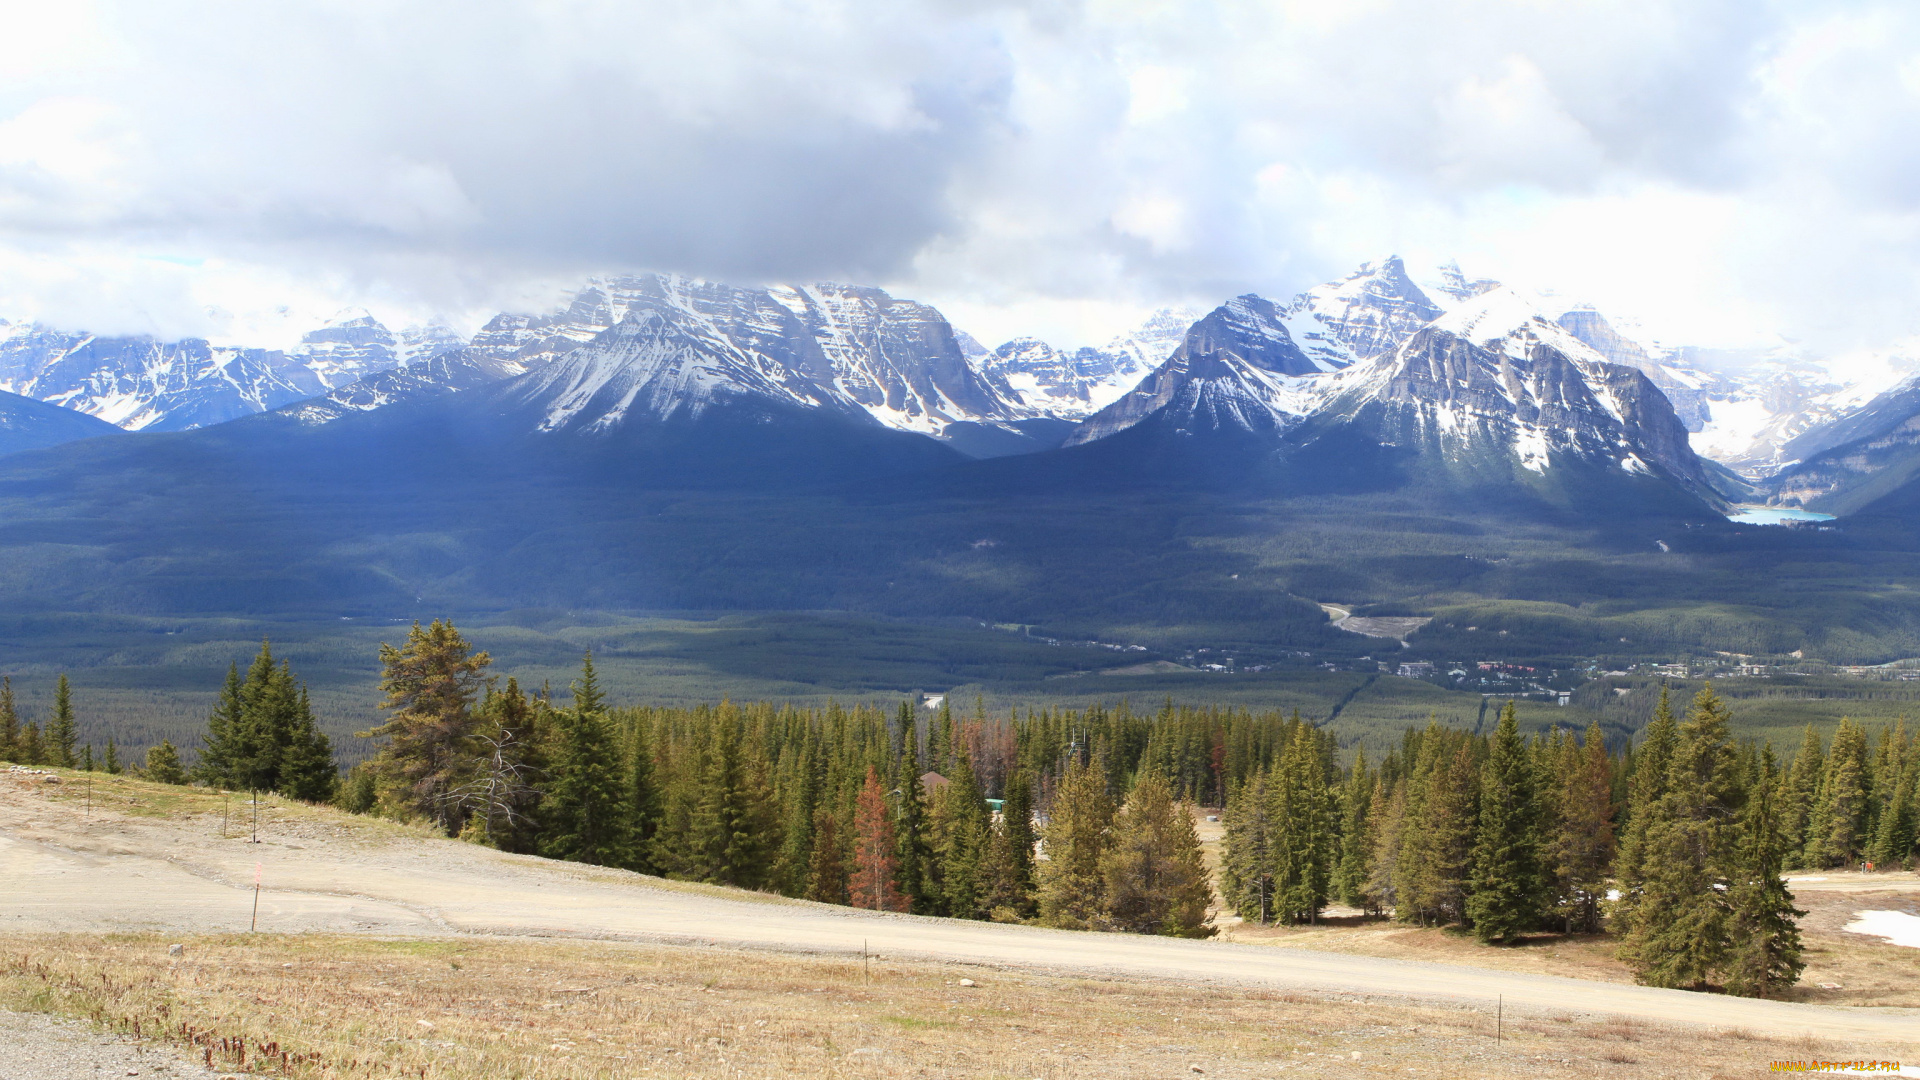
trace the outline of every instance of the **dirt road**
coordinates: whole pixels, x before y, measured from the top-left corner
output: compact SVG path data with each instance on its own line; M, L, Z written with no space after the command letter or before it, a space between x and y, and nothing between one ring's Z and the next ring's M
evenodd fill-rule
M633 874L514 856L323 811L269 811L257 845L242 833L222 839L220 814L168 820L83 812L20 783L0 780L0 933L145 929L175 932L246 931L252 919L256 866L260 877L258 925L262 932L340 931L413 936L479 934L606 938L920 958L1198 983L1221 982L1490 1007L1501 997L1510 1013L1596 1014L1788 1035L1808 1034L1854 1041L1865 1051L1920 1031L1920 1010L1855 1009L1749 1000L1473 968L1248 945L1058 931L865 912L703 887L675 885Z

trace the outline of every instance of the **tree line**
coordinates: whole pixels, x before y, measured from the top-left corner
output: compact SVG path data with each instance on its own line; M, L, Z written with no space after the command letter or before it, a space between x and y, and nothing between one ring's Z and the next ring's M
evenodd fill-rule
M45 727L36 722L23 722L17 709L10 676L0 677L0 760L31 766L49 766L116 773L124 771L114 736L108 735L103 753L97 760L92 742L78 745L76 720L68 677L62 673L57 679L54 705Z
M1417 925L1464 925L1486 943L1508 943L1531 931L1598 932L1606 919L1622 957L1645 984L1768 997L1795 982L1802 968L1796 910L1781 874L1806 843L1795 834L1792 770L1783 776L1770 746L1733 742L1726 708L1708 686L1678 720L1664 694L1639 748L1613 756L1596 725L1580 736L1561 730L1523 739L1511 702L1488 737L1430 725L1406 732L1402 744L1373 769L1362 754L1341 769L1330 734L1304 724L1295 726L1278 754L1229 795L1221 883L1223 899L1250 922L1311 923L1334 901Z
M148 751L147 776L261 790L434 824L450 835L508 850L883 910L1192 936L1209 935L1213 885L1201 860L1192 806L1224 804L1225 836L1218 886L1221 903L1252 923L1313 923L1334 903L1418 925L1461 925L1492 945L1533 933L1611 933L1643 983L1767 996L1793 983L1803 967L1786 866L1907 865L1915 853L1920 754L1902 723L1878 734L1845 720L1827 746L1811 728L1785 769L1768 746L1733 740L1725 707L1707 686L1677 718L1665 693L1638 745L1611 751L1598 727L1521 737L1511 703L1488 736L1430 724L1409 730L1377 766L1301 716L1211 707L1042 709L998 717L951 708L738 705L615 708L604 699L589 654L565 701L491 676L491 659L442 621L381 649L385 722L360 736L378 741L375 755L341 779L298 680L265 644L251 666L231 668L196 764L184 771L170 744ZM0 682L0 747L57 746L73 722L63 679L49 735L14 717L10 683Z

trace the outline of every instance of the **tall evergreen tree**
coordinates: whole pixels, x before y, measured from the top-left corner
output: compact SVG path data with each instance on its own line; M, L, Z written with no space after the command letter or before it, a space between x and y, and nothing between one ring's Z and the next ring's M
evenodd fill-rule
M1166 778L1151 770L1135 784L1099 863L1106 901L1105 924L1126 931L1184 937L1207 937L1215 933L1207 913L1212 894L1189 806L1176 802Z
M1273 921L1276 902L1274 876L1274 828L1270 790L1274 782L1266 771L1259 771L1229 793L1224 815L1224 835L1221 857L1221 891L1226 903L1246 922L1264 924Z
M1726 965L1732 950L1732 920L1726 892L1735 836L1730 820L1738 808L1735 753L1729 741L1726 711L1709 684L1698 693L1679 732L1667 773L1666 792L1644 815L1644 881L1619 950L1646 985L1686 989L1707 988Z
M120 774L122 770L122 765L119 759L117 746L114 736L109 732L102 761L102 770L110 774Z
M1332 895L1341 903L1352 907L1365 908L1365 893L1373 835L1369 820L1374 799L1375 777L1369 770L1364 750L1359 750L1340 791L1339 856L1332 885Z
M1269 783L1274 916L1285 925L1314 922L1327 901L1337 847L1335 808L1317 733L1309 724L1296 725Z
M901 895L896 885L897 869L895 862L897 843L885 795L875 770L869 767L856 802L853 870L847 887L852 906L884 911L905 911L909 905L909 899Z
M1576 745L1571 735L1566 738L1552 775L1552 837L1544 853L1550 884L1548 900L1565 933L1598 933L1604 914L1608 877L1614 858L1612 761L1597 721L1588 728L1583 745Z
M1781 831L1787 845L1786 859L1794 863L1802 862L1806 846L1808 824L1824 765L1824 751L1820 737L1810 722L1805 727L1801 744L1789 766L1780 794Z
M289 723L282 727L287 742L280 748L276 789L289 797L312 803L327 803L335 797L339 782L338 768L333 758L330 740L318 727L306 688L302 686L295 695ZM277 677L283 685L292 684L292 673L283 666Z
M1474 848L1466 912L1480 941L1506 943L1538 925L1544 905L1534 777L1529 764L1526 747L1517 730L1516 706L1510 700L1503 710L1481 772L1477 837Z
M981 918L987 914L986 860L991 821L968 755L959 752L950 764L953 774L936 795L929 819L931 845L937 870L941 913L957 918Z
M939 902L930 879L931 850L926 825L926 804L922 783L916 724L910 705L902 703L900 720L904 730L897 780L893 795L895 806L894 834L897 847L895 855L896 886L915 913L930 914L936 912Z
M1107 791L1104 769L1099 762L1071 761L1055 789L1042 839L1046 860L1036 867L1041 922L1061 928L1087 928L1101 925L1105 917L1106 901L1102 859L1110 843L1114 808Z
M77 766L76 745L77 731L68 678L62 673L57 680L54 710L45 733L46 744L43 754L48 764L69 768Z
M381 646L383 706L390 714L386 722L361 736L387 740L374 759L374 767L397 808L431 819L450 835L459 833L463 811L454 793L479 757L471 746L476 722L472 707L491 657L474 651L451 622L436 621L424 629L415 622L403 647Z
M605 865L623 865L631 856L631 823L618 748L603 712L582 710L577 706L558 712L550 775L542 805L541 853L547 857Z
M1380 914L1397 910L1398 895L1393 884L1397 877L1400 844L1403 836L1408 782L1405 777L1389 778L1384 768L1381 779L1376 783L1368 820L1371 839L1368 849L1368 874L1363 888L1364 908L1371 913Z
M837 818L829 807L821 806L816 811L809 851L809 863L804 894L807 899L830 904L848 904L848 873ZM884 806L881 819L884 824Z
M1677 745L1679 727L1671 710L1669 689L1664 684L1653 717L1644 732L1641 746L1631 762L1628 799L1615 868L1618 895L1614 911L1621 933L1630 933L1647 878L1648 831L1657 808L1669 789L1669 770Z
M1465 918L1464 904L1474 839L1477 804L1478 765L1470 738L1447 732L1432 721L1420 741L1419 766L1409 781L1406 809L1402 819L1402 835L1395 868L1396 919L1426 925L1441 925Z
M1863 727L1843 716L1830 748L1810 813L1804 861L1813 867L1831 867L1850 863L1858 859L1870 834L1867 830L1869 806L1867 738Z
M775 849L771 839L775 823L764 765L743 741L736 724L724 718L714 726L700 798L696 806L692 826L701 880L752 889L763 887L771 875Z
M1023 768L1008 777L1000 819L994 826L988 857L989 893L987 907L992 918L1007 920L1029 918L1035 911L1034 849L1036 838L1033 818L1033 791L1030 776Z
M1759 774L1747 797L1739 820L1737 846L1726 899L1731 910L1731 945L1724 982L1729 993L1754 997L1773 997L1797 981L1804 968L1800 935L1795 920L1807 913L1793 907L1793 898L1780 874L1787 843L1783 830L1779 793L1780 782L1771 745L1764 749Z
M234 771L244 752L240 746L242 717L242 682L237 662L233 662L208 720L203 747L193 770L194 777L216 787L235 788Z
M21 760L21 746L22 732L9 676L0 676L0 760L23 764L32 764Z

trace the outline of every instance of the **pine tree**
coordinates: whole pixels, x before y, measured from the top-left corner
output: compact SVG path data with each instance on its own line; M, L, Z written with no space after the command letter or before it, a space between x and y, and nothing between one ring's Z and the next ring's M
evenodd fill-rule
M895 864L897 890L906 898L912 912L924 914L934 913L939 901L931 884L931 852L926 831L926 810L917 745L916 723L909 705L902 702L900 720L904 728L899 770L894 796L897 800L894 834L896 843Z
M1869 803L1867 742L1864 729L1843 716L1828 754L1809 818L1804 862L1812 867L1832 867L1850 863L1857 859L1869 835L1865 830Z
M1274 917L1285 925L1314 922L1327 901L1337 847L1335 809L1317 732L1307 724L1296 725L1270 782Z
M1484 943L1509 943L1537 925L1543 908L1543 888L1536 821L1538 811L1534 778L1528 762L1526 747L1517 730L1516 706L1510 700L1501 714L1481 775L1478 828L1465 910L1477 937Z
M701 793L692 821L693 848L697 853L700 880L752 889L761 888L771 875L774 850L771 840L774 820L763 764L751 756L731 718L723 716L713 731Z
M1136 783L1123 811L1116 818L1111 840L1098 860L1105 896L1104 924L1125 931L1183 937L1210 937L1214 932L1207 909L1212 895L1189 805L1175 801L1168 781L1157 772L1150 771Z
M626 756L625 799L631 839L626 867L640 873L655 873L657 869L652 862L653 841L659 822L659 791L656 783L654 763L645 729L636 724L631 731Z
M23 764L32 764L22 760L22 732L9 676L0 676L0 760Z
M1397 893L1393 885L1397 877L1400 842L1403 836L1408 781L1403 777L1387 780L1383 769L1383 777L1376 783L1369 815L1369 830L1372 835L1368 850L1368 874L1363 888L1364 908L1374 915L1397 911Z
M291 723L284 727L286 742L280 749L275 789L289 797L311 803L326 803L332 801L338 789L339 772L332 755L330 740L319 728L313 714L307 690L302 685L293 702ZM292 682L291 672L283 668L278 678L284 684Z
M1882 805L1867 857L1877 865L1891 869L1905 864L1913 853L1920 830L1920 807L1916 807L1916 784L1920 771L1920 756L1909 746L1903 745L1880 787L1884 789Z
M1698 693L1680 730L1668 768L1665 794L1644 814L1644 883L1619 951L1644 985L1688 989L1706 988L1726 964L1732 950L1732 918L1725 890L1734 837L1730 820L1739 797L1733 780L1737 764L1728 736L1726 711L1709 684Z
M1374 797L1375 779L1368 767L1364 749L1356 752L1355 761L1340 791L1340 849L1332 886L1332 894L1340 903L1362 909L1366 904L1365 892L1373 834L1369 819Z
M1550 903L1565 932L1598 933L1604 913L1608 874L1614 858L1612 763L1597 721L1588 728L1583 746L1576 746L1571 736L1567 736L1554 780L1553 836L1545 854L1551 880Z
M90 742L84 745L83 750L77 765L78 770L90 772L96 770L96 766L92 744Z
M910 901L900 894L895 884L898 871L894 861L897 842L884 793L875 770L869 767L856 804L854 852L854 864L848 888L851 904L856 907L886 911L905 911Z
M283 753L290 741L297 708L297 691L290 670L276 667L268 642L263 641L261 649L241 682L239 717L232 729L231 779L236 788L252 791L271 791L280 788Z
M844 905L848 903L848 874L836 816L824 805L816 811L813 825L805 890L803 894L807 899L819 902ZM881 819L884 825L884 806Z
M1059 779L1042 836L1046 861L1036 866L1040 920L1048 926L1082 929L1101 925L1106 910L1105 881L1100 864L1109 844L1114 808L1108 795L1103 767L1099 763L1075 760Z
M109 733L102 762L102 769L109 774L120 774L123 770L118 754L116 742L113 735Z
M1668 791L1670 765L1677 746L1678 726L1670 706L1669 690L1664 684L1652 719L1645 729L1641 747L1633 759L1625 821L1621 832L1615 874L1619 896L1613 909L1621 935L1630 935L1636 919L1636 910L1644 890L1647 874L1648 830L1657 808Z
M163 740L161 744L148 748L142 774L144 779L158 783L185 785L188 781L188 776L182 768L178 753L170 741Z
M1763 750L1760 772L1741 812L1736 860L1726 898L1732 913L1732 944L1724 982L1728 993L1753 997L1772 997L1797 981L1805 966L1800 958L1802 946L1796 919L1807 913L1793 907L1793 897L1780 875L1787 840L1781 828L1780 783L1771 746Z
M1274 831L1270 790L1274 782L1264 770L1256 773L1230 793L1224 813L1224 835L1221 859L1221 891L1226 903L1245 921L1260 924L1271 922L1274 917Z
M25 725L20 744L20 757L19 764L33 766L49 764L46 750L38 723L30 722Z
M547 857L610 866L620 866L630 857L630 818L623 785L618 750L605 716L598 711L584 712L577 707L562 710L557 717L550 778L542 804L541 853Z
M1032 783L1028 773L1021 768L1007 780L1000 819L994 826L989 855L989 882L988 911L995 920L1010 921L1029 918L1035 912L1034 847L1037 838L1034 830Z
M77 764L76 749L77 732L68 679L65 674L60 674L57 683L54 711L45 734L46 743L43 754L48 764L72 769Z
M985 865L990 829L988 810L966 753L955 755L950 782L939 790L929 820L931 845L936 866L941 912L955 918L980 918L987 915Z
M1424 925L1442 925L1465 917L1464 902L1475 833L1478 769L1471 740L1449 733L1432 721L1421 739L1420 766L1410 781L1393 886L1396 894L1395 918Z
M1787 845L1786 858L1795 864L1802 861L1806 846L1808 825L1820 778L1824 770L1824 752L1820 738L1810 722L1804 729L1802 742L1789 767L1780 795L1781 831Z
M242 723L242 682L238 667L236 662L230 664L229 672L208 719L203 748L193 770L194 777L218 788L232 788L240 786L235 779L236 764L243 755L240 742L243 737L239 730Z
M424 630L415 622L403 647L381 646L383 706L390 714L387 722L361 736L388 739L374 759L374 766L400 809L432 819L449 835L457 834L463 821L461 808L453 794L480 757L472 745L476 720L471 709L490 658L487 653L475 653L451 622L436 621Z

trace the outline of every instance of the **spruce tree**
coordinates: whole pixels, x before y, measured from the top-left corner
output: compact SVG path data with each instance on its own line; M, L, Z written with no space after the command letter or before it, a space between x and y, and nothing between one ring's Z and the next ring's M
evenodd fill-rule
M1517 730L1516 706L1510 700L1503 710L1481 772L1478 826L1465 911L1477 937L1484 943L1509 943L1537 925L1543 909L1543 887L1536 820L1539 809L1526 747Z
M234 779L236 766L243 753L241 741L244 737L240 730L242 722L242 682L237 663L233 662L212 711L209 715L201 752L193 770L194 777L216 788L233 788L243 786Z
M813 825L804 897L819 902L844 905L848 903L848 875L837 817L828 807L821 806L816 811ZM884 807L881 818L884 823Z
M426 629L414 624L403 647L381 646L383 707L390 714L386 722L360 736L387 739L372 763L400 809L431 819L450 835L458 832L464 814L453 792L466 779L479 756L472 743L476 722L472 707L491 657L474 651L451 622L435 621Z
M49 764L39 725L34 722L28 722L24 728L20 743L19 764L33 766Z
M917 744L916 724L910 706L903 702L900 715L904 730L898 777L892 797L896 800L894 825L896 886L915 913L933 914L939 903L931 882L931 852L926 826L926 809Z
M988 877L989 881L988 912L995 920L1008 921L1028 918L1035 912L1034 847L1036 840L1033 818L1033 791L1030 776L1024 769L1017 769L1006 782L1004 799L999 821L995 823L990 844Z
M1916 764L1913 753L1904 754L1886 778L1884 798L1867 857L1878 866L1891 869L1903 866L1913 853L1920 828L1920 807L1916 807L1916 774L1920 774L1920 764Z
M161 744L149 748L146 755L144 768L142 772L143 778L153 782L180 785L188 784L188 777L182 768L178 753L169 740L163 740Z
M869 767L856 801L853 869L848 884L849 899L853 906L882 911L906 911L911 901L900 894L896 885L898 871L895 862L897 843L885 795L875 770Z
M1393 884L1399 876L1398 862L1404 827L1408 782L1405 777L1387 778L1383 769L1382 778L1376 782L1369 818L1368 872L1363 889L1364 909L1373 914L1397 913L1397 894Z
M313 714L307 690L302 685L294 698L290 723L283 728L287 742L280 748L276 790L292 798L311 803L326 803L332 801L338 788L339 772L332 755L330 740L319 728ZM292 682L291 672L283 669L279 677L283 684Z
M1615 852L1612 818L1613 768L1598 721L1588 728L1583 745L1576 745L1571 736L1567 736L1553 777L1553 836L1544 854L1550 877L1549 901L1565 933L1598 933L1604 914L1608 876Z
M102 762L102 769L109 774L120 774L123 770L118 754L116 742L113 735L109 732Z
M1314 922L1327 901L1337 847L1335 810L1317 733L1310 725L1296 725L1269 783L1274 917L1285 925Z
M547 857L603 865L620 866L629 858L630 822L618 749L603 713L582 711L578 707L562 710L557 718L551 773L542 804L541 853Z
M1867 740L1864 729L1843 716L1828 754L1809 817L1804 862L1812 867L1833 867L1850 863L1858 858L1868 836L1866 829L1869 805Z
M1780 874L1787 841L1782 829L1782 810L1778 790L1781 786L1771 745L1763 750L1760 773L1748 795L1738 825L1738 846L1726 896L1731 913L1732 942L1724 982L1728 993L1753 997L1774 997L1796 982L1804 968L1800 935L1795 920L1807 913L1793 907L1793 898Z
M1726 892L1735 836L1731 821L1741 794L1735 785L1736 757L1729 741L1727 712L1708 684L1698 693L1678 734L1667 772L1666 793L1645 813L1641 892L1619 951L1645 985L1686 989L1706 988L1724 968L1732 951L1732 917Z
M626 754L625 796L630 837L627 868L643 873L658 872L652 860L653 840L659 824L660 798L652 754L645 728L637 723L631 729Z
M938 873L940 907L943 914L957 918L984 918L988 884L984 875L991 821L971 764L966 753L956 755L950 766L953 774L937 794L929 822L932 849Z
M1105 893L1104 925L1131 932L1184 937L1210 937L1214 932L1208 913L1211 891L1189 805L1175 801L1168 781L1156 771L1150 771L1137 782L1115 824L1112 836L1098 862Z
M96 771L96 766L92 744L90 742L84 745L82 753L76 767L82 771Z
M1786 859L1797 864L1803 860L1806 846L1808 824L1821 775L1824 770L1824 752L1821 739L1810 722L1804 729L1802 743L1789 766L1780 796L1781 831L1786 843Z
M1221 857L1221 891L1226 903L1245 921L1258 924L1270 923L1274 917L1274 831L1270 790L1274 782L1264 770L1256 773L1230 793L1224 811L1224 834Z
M1669 768L1677 746L1678 726L1671 709L1669 689L1664 684L1651 720L1644 731L1641 747L1631 760L1626 817L1621 833L1615 868L1618 896L1614 909L1618 933L1631 935L1648 872L1647 857L1649 827L1669 787Z
M1420 766L1410 780L1393 885L1396 896L1395 918L1423 925L1441 925L1464 918L1464 902L1475 834L1478 768L1470 738L1446 731L1432 721L1420 739Z
M22 732L9 676L0 676L0 760L23 764L31 764L22 760L21 751Z
M1044 925L1081 930L1101 925L1106 910L1105 881L1100 864L1110 842L1114 808L1108 795L1103 765L1076 759L1070 763L1057 784L1042 835L1046 860L1035 867L1040 917Z
M1374 799L1375 777L1369 770L1364 750L1356 751L1354 763L1341 787L1340 806L1339 855L1332 886L1332 896L1342 904L1358 908L1366 907L1365 887L1367 880L1373 835L1369 819Z
M729 709L722 709L724 715L714 726L702 788L692 821L692 840L701 881L753 889L761 888L770 879L775 851L772 841L774 819L763 766L744 743Z
M45 746L43 753L47 764L73 769L78 762L76 751L77 731L68 678L62 673L57 680L54 710L45 733Z

